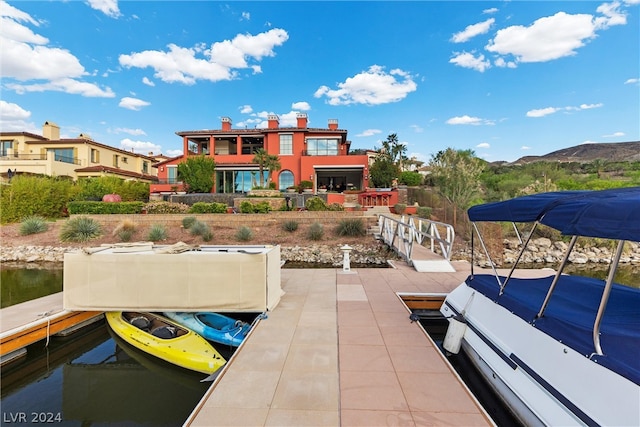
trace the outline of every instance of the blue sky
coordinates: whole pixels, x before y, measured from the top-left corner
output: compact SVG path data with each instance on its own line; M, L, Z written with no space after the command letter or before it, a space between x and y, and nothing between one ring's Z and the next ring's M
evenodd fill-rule
M376 148L393 132L407 147L407 154L425 162L445 148L471 149L487 161L513 161L525 155L539 155L583 143L640 141L640 0L595 1L421 1L255 2L233 1L0 1L0 71L2 76L0 99L0 130L42 133L43 122L52 121L60 125L62 137L73 138L84 132L99 142L145 154L151 152L174 156L181 153L182 141L174 132L201 129L220 129L220 118L230 117L235 128L266 127L267 114L278 114L282 125L295 125L296 112L307 113L310 127L327 127L328 119L337 119L355 148Z

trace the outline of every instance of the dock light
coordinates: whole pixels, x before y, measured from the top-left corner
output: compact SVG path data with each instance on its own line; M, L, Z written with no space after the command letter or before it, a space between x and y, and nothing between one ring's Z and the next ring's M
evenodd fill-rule
M350 252L354 249L348 245L343 245L340 249L343 253L343 272L346 273L351 271L350 266Z

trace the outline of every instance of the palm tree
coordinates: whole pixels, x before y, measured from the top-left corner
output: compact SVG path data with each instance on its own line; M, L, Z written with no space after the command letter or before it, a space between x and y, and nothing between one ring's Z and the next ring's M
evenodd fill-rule
M264 187L264 170L267 169L270 176L273 171L277 171L281 169L281 165L278 156L269 154L264 148L260 148L255 151L253 161L255 163L259 165L259 171L260 187Z

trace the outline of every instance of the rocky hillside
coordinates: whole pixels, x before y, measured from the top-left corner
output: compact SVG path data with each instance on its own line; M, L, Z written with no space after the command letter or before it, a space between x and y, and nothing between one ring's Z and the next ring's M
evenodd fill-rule
M523 157L514 162L516 164L530 163L538 161L549 161L572 162L586 163L599 159L612 162L621 161L640 161L640 140L633 142L609 143L601 143L583 144L555 151L542 156L529 156Z

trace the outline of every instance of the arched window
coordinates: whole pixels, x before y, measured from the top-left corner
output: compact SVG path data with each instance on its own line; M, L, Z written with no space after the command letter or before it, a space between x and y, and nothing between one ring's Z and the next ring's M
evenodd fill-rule
M279 187L277 187L281 190L287 189L289 187L294 185L294 176L292 172L288 170L284 170L279 173Z

